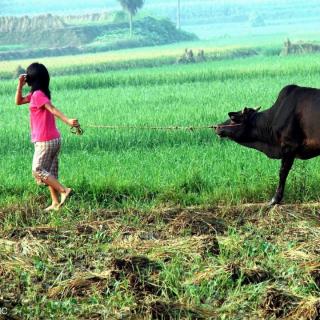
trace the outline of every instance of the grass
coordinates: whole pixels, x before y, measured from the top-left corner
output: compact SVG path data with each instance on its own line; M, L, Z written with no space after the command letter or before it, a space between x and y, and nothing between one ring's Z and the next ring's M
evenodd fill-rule
M59 123L63 138L60 173L62 182L73 187L76 192L62 211L48 214L41 211L48 201L48 192L36 186L31 177L32 146L29 141L28 114L27 106L17 107L13 104L16 82L7 80L0 83L1 116L0 137L0 183L0 308L7 308L10 315L25 319L274 319L316 319L319 309L319 277L318 240L319 236L318 205L319 160L297 161L289 177L285 197L286 205L271 209L263 205L271 198L277 184L279 164L256 151L219 139L209 129L193 131L107 130L89 127L96 124L152 126L203 126L223 121L229 111L260 105L265 109L272 105L283 86L290 83L317 87L319 70L318 55L291 57L255 57L190 65L137 69L52 78L53 103L69 116L78 117L85 131L83 136L73 136L64 125Z
M112 207L122 207L132 203L152 205L168 202L175 204L233 203L259 201L266 201L271 197L278 178L278 162L268 159L262 154L227 141L221 141L209 129L196 131L110 130L93 128L89 125L117 125L170 126L174 125L191 126L211 125L223 121L229 111L241 109L245 106L260 106L264 109L272 105L282 87L289 83L311 86L317 86L319 67L316 55L304 57L279 57L251 58L183 66L178 66L110 72L106 74L92 74L58 77L52 79L53 102L69 116L78 117L85 131L84 136L79 137L71 135L63 124L58 124L65 140L61 160L61 180L78 190L77 201L95 201L97 205ZM2 113L3 124L0 129L2 140L0 147L2 154L0 175L3 189L0 201L6 203L18 196L26 199L34 193L41 193L30 177L30 163L32 155L32 147L28 141L28 107L16 107L12 104L16 84L12 81L2 81L1 86L3 106ZM317 158L306 162L297 161L289 177L286 200L298 202L318 200L318 171L319 162ZM18 173L20 179L14 179ZM17 123L21 124L18 131Z
M318 206L285 206L270 210L264 206L250 206L172 209L162 209L144 213L125 211L121 213L103 210L86 211L82 209L73 212L67 211L46 216L38 211L26 211L22 208L4 212L7 221L12 219L19 223L15 226L13 221L2 227L0 252L1 260L0 271L3 277L0 283L2 298L1 302L11 313L26 319L123 319L242 319L248 316L261 319L267 319L306 314L316 315L318 311L318 275L317 242L319 223L317 217ZM37 226L32 226L32 219L37 220ZM65 222L57 224L56 218Z
M178 58L184 53L185 48L193 48L195 55L200 49L204 49L207 57L217 57L226 55L241 50L249 49L250 45L238 45L240 46L222 44L222 46L217 46L216 42L206 41L194 41L190 42L184 42L172 45L166 45L154 47L120 50L116 50L108 52L91 54L82 54L75 57L74 55L59 57L53 57L41 58L41 61L49 68L51 73L58 75L96 72L100 70L105 71L121 69L130 69L138 67L162 66L168 64L174 64ZM34 61L34 58L21 60L0 61L0 76L3 78L11 78L14 74L19 64L25 68Z

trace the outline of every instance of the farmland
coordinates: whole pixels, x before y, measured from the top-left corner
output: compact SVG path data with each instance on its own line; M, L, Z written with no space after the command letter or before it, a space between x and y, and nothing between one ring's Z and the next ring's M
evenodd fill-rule
M53 103L69 116L78 118L85 132L83 136L72 135L64 125L59 123L63 138L60 173L62 183L74 187L75 193L63 210L47 215L41 209L47 204L48 192L35 185L31 176L32 146L29 141L28 110L26 106L13 106L16 80L3 80L0 84L1 119L0 136L1 221L0 244L0 308L4 306L11 314L23 319L264 319L287 317L295 320L300 314L314 320L319 310L319 265L318 252L319 232L318 211L320 171L320 160L296 161L288 180L285 198L287 205L271 209L263 204L270 200L277 183L279 163L255 151L218 139L210 129L188 130L95 129L93 125L166 126L207 126L223 121L229 111L237 111L245 106L269 108L283 86L290 83L319 87L320 62L317 55L304 56L262 56L214 61L187 65L174 65L149 68L142 67L98 73L89 67L86 73L52 77ZM66 62L55 57L48 69L54 73ZM91 60L88 55L82 64ZM12 63L7 71L12 71Z
M89 73L76 76L57 77L52 79L53 102L69 115L78 117L85 130L85 135L81 137L70 135L66 127L59 123L64 139L61 174L67 184L72 184L78 191L78 199L102 201L107 207L124 206L132 201L145 204L165 202L195 204L214 202L224 203L264 201L270 197L277 181L278 163L253 150L246 149L225 141L220 141L211 130L184 131L110 130L87 128L88 125L201 126L214 124L225 119L228 111L241 109L245 106L260 106L264 109L270 107L275 100L280 89L288 83L317 87L320 65L314 56L302 57L258 57L185 66L178 65L158 68L108 72L104 74ZM24 107L14 107L13 100L15 81L1 81L2 114L1 139L1 158L2 201L12 197L29 197L41 191L34 186L30 174L30 159L32 155L32 147L28 141L28 110ZM305 162L297 161L296 168L290 176L286 198L297 202L318 200L318 159ZM13 178L18 174L20 179ZM123 194L129 195L120 199ZM305 188L300 187L305 182Z

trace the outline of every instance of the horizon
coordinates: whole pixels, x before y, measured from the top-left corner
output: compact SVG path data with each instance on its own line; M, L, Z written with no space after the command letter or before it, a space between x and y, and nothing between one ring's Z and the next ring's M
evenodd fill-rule
M302 4L297 0L290 1L286 0L227 0L222 2L217 0L181 0L181 29L196 34L201 40L207 40L219 37L235 37L280 34L287 38L303 32L307 34L314 33L320 26L318 18L320 11L319 3L314 0L307 0ZM9 17L36 16L50 14L56 16L74 16L105 12L114 12L122 9L117 0L99 0L85 1L57 0L53 2L49 2L42 0L31 0L27 3L21 0L1 0L2 9L2 16ZM137 17L149 15L159 18L166 18L176 24L177 8L177 1L161 0L146 0L144 6L138 13Z

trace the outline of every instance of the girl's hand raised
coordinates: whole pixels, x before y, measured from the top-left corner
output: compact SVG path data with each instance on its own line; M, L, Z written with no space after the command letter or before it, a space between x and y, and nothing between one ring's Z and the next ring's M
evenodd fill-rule
M22 87L26 84L26 74L21 74L19 77L18 82L19 80L19 86Z

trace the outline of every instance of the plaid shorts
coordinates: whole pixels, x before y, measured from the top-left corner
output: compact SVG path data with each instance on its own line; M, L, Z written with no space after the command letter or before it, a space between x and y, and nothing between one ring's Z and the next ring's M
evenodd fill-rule
M35 150L33 158L32 167L32 172L38 184L44 184L44 180L45 182L50 174L51 175L58 179L58 157L61 145L61 138L55 139L43 142L35 142L34 144Z

